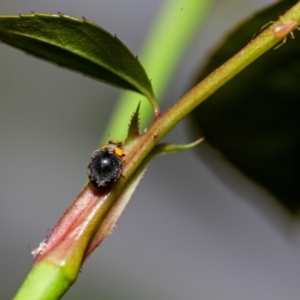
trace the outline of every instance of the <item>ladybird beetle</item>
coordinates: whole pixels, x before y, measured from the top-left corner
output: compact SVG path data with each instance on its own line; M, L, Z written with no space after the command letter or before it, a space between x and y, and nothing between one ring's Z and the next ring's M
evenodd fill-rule
M104 188L109 187L121 176L123 169L123 164L122 157L124 156L122 148L122 143L118 141L114 140L110 140L108 144L101 147L93 152L91 158L88 168L87 174L91 183L95 186Z

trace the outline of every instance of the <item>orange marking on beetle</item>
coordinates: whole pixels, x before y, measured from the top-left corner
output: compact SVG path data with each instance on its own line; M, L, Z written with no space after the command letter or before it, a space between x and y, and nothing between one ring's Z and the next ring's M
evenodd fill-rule
M120 148L115 148L114 150L116 155L121 156L119 157L123 156L123 150Z

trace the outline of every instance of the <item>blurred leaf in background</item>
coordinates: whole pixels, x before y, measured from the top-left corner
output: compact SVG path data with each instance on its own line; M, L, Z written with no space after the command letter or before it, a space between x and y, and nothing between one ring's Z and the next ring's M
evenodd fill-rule
M295 31L295 40L288 38L287 42L276 50L270 50L215 93L192 113L193 126L203 133L207 141L222 152L229 161L258 183L264 186L276 196L279 202L293 214L298 214L300 207L300 186L299 182L300 168L300 101L300 37ZM284 0L258 13L229 34L219 48L214 52L205 68L201 70L197 76L196 82L200 81L236 53L253 38L254 33L258 34L263 26L271 20L275 20L297 1L293 0Z

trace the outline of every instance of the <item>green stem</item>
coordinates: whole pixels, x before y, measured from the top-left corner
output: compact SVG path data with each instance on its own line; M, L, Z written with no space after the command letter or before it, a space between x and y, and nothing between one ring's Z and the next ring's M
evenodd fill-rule
M134 170L133 165L138 165L148 154L157 142L175 126L180 121L185 117L197 106L242 70L271 48L280 40L274 36L272 31L274 27L284 22L293 19L300 23L300 2L298 2L277 21L263 32L256 38L248 44L234 56L207 77L186 94L148 128L146 133L141 136L141 138L136 141L135 149L139 149L139 152L134 152L135 155L127 160L130 161L128 168Z
M117 183L107 200L107 206L112 207L114 202L113 202L126 186L127 182L130 178L143 162L161 138L169 132L179 122L185 117L197 106L205 100L218 89L246 67L271 48L278 42L278 38L274 37L272 31L274 27L287 20L294 19L298 22L300 21L300 1L278 21L272 26L263 32L254 40L248 44L234 56L207 77L184 96L159 118L155 120L145 133L135 139L124 152L126 155L126 164L123 172L124 178Z
M163 115L154 121L153 123L143 135L137 137L124 151L126 155L126 163L124 167L123 177L116 184L108 195L103 206L98 208L103 210L102 216L112 212L117 209L116 204L116 200L121 193L125 191L127 186L137 173L141 165L147 162L148 157L153 148L157 145L158 141L197 106L210 96L210 95L244 68L277 43L279 39L273 36L272 31L274 27L283 22L294 19L299 23L300 19L300 1L278 21L259 36L238 53L196 86L176 103ZM46 262L48 261L42 261L40 265L36 264L31 271L14 299L55 299L64 294L76 278L78 272L77 268L71 268L72 259L77 263L81 263L82 257L77 257L68 260L68 269L63 269L64 264L60 264L61 269ZM87 219L83 229L86 231L94 231L99 227L107 225L101 222L101 213L98 209L92 213L91 219ZM87 236L91 238L91 232L86 232ZM124 208L126 203L122 202L121 204ZM27 296L29 295L36 295L35 297ZM129 202L129 197L125 201ZM87 186L86 191L90 190ZM95 225L92 226L93 221Z
M63 272L56 266L50 264L44 263L43 264L35 265L32 269L28 275L17 293L13 299L16 300L48 300L59 299L68 289L73 282L70 282Z

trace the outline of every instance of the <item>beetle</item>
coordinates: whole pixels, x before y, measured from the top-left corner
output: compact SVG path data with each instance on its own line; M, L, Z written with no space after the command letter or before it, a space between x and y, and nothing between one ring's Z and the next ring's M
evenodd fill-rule
M87 174L91 183L96 187L101 188L107 188L112 186L117 180L121 176L123 169L123 161L122 159L124 155L122 148L123 143L115 140L109 140L108 144L104 145L92 153L91 159L87 169Z

